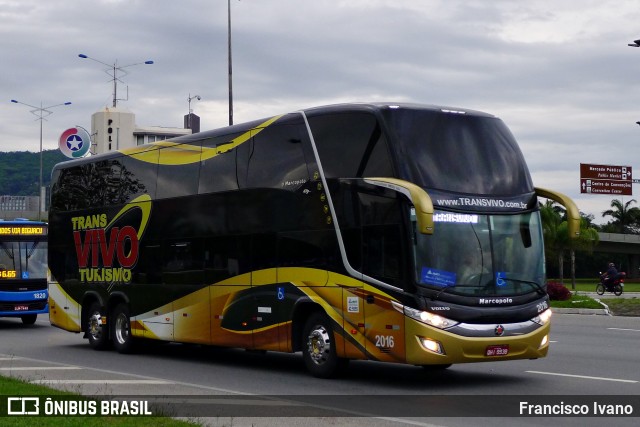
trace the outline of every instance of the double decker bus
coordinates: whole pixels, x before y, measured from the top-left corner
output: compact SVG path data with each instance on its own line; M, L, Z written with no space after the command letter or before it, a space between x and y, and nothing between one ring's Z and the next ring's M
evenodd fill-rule
M126 354L145 339L235 347L265 351L302 352L306 367L316 377L332 377L353 358L444 368L456 363L544 358L549 348L550 313L545 284L545 265L538 195L567 206L570 235L578 235L580 214L571 200L559 193L534 187L522 153L511 133L499 118L481 112L421 105L376 103L324 106L59 164L53 169L49 246L51 324L84 335L95 350L112 346Z
M0 317L16 317L21 319L24 324L30 325L35 323L38 314L48 314L47 265L47 224L39 221L31 221L24 219L0 220Z

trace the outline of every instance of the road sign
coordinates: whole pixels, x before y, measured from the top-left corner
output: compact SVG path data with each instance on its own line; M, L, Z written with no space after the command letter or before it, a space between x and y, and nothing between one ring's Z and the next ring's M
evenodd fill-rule
M581 179L596 179L613 180L632 181L632 170L631 166L598 165L594 164L584 164L580 163L580 175Z
M606 180L592 179L581 179L581 193L598 194L627 195L632 195L632 183L628 181Z
M598 194L625 195L632 195L632 182L637 181L632 178L632 170L631 166L604 165L594 164L586 164L580 163L580 175L581 181L580 185L581 193Z

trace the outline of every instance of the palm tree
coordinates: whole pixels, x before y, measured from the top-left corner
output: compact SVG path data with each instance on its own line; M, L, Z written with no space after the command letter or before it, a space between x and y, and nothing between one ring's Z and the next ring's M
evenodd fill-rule
M559 267L560 282L563 283L563 267L565 250L569 249L570 255L572 289L575 290L575 250L584 250L591 251L600 239L597 230L591 226L590 221L591 218L581 213L580 230L579 238L573 239L569 238L568 228L568 224L564 210L553 201L547 200L540 210L543 227L543 235L545 243L545 250L549 256L557 256Z
M629 207L631 203L636 203L636 199L632 199L625 203L617 199L613 199L610 206L613 208L602 212L602 217L611 216L613 220L612 224L615 228L617 232L625 234L628 233L633 233L637 231L640 218L640 208L636 207Z
M580 231L580 235L575 239L569 239L569 246L571 261L571 272L572 290L575 290L575 250L584 250L590 252L592 252L594 246L598 245L599 239L599 235L597 230L590 226L588 217L585 217L581 212Z
M562 218L561 209L556 203L551 200L548 200L540 207L540 211L543 229L543 235L546 255L550 258L557 257L559 269L560 282L562 283L563 279L564 248L568 240L568 234L566 229L561 231L560 227L562 223Z

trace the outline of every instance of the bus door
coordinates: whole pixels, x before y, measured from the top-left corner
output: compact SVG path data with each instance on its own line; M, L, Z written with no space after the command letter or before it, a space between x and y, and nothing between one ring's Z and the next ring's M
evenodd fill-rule
M373 192L360 190L359 197L362 215L362 274L381 283L365 286L364 305L367 341L367 352L377 360L393 362L400 362L405 360L404 325L404 314L394 308L391 302L393 298L394 288L401 290L403 286L406 267L406 253L403 249L406 245L403 224L403 196L394 191L388 190L381 191L379 187Z
M406 239L403 226L403 196L392 190L369 184L361 180L342 180L339 194L344 206L347 202L352 208L348 210L339 208L343 213L339 214L340 226L346 253L350 266L362 276L363 287L354 289L345 288L345 330L348 325L358 324L360 333L364 334L364 350L369 358L388 361L403 361L405 356L404 335L404 315L392 306L393 294L402 290L407 262L405 255Z

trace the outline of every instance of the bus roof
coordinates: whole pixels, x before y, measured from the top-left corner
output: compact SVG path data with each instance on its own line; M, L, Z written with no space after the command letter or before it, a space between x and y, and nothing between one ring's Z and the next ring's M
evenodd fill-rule
M165 142L170 142L184 144L191 144L201 140L224 135L246 132L278 117L297 112L303 112L307 115L312 116L317 115L361 111L377 112L401 109L417 110L450 113L457 113L469 116L477 116L495 118L495 116L487 113L475 110L426 104L394 102L381 102L359 103L343 103L305 108L269 118L256 120L210 130L142 145L133 148L139 152L146 147L152 149ZM53 171L85 163L92 163L99 160L104 160L128 154L130 149L118 150L77 159L64 161L54 166Z

